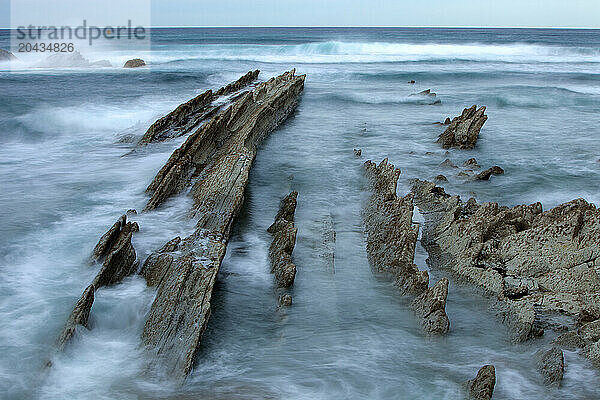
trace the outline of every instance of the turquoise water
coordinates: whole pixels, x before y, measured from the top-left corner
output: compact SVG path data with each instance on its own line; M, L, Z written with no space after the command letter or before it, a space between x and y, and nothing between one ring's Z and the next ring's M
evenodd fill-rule
M599 205L600 73L600 31L471 29L296 29L162 29L152 32L152 49L134 52L104 48L85 55L91 60L109 59L113 68L38 68L25 63L11 71L0 65L0 336L0 392L3 398L204 399L318 399L345 398L460 399L462 382L473 377L483 364L494 363L498 377L494 399L599 398L598 373L575 353L566 353L567 369L562 389L544 389L531 361L537 348L552 338L551 332L539 341L515 346L479 296L452 281L447 307L452 329L447 338L424 339L408 306L387 279L372 274L366 259L360 211L367 192L360 165L366 160L387 158L402 170L399 192L407 193L409 178L430 178L442 173L450 178L446 191L511 205L541 200L545 209L580 196ZM247 191L245 206L235 228L213 298L213 312L196 369L183 387L148 373L148 360L140 347L140 333L154 294L138 276L97 293L89 331L80 330L77 341L56 359L50 372L41 371L44 361L53 355L53 343L78 296L96 273L85 262L98 237L128 208L142 209L146 201L145 187L181 141L154 145L127 157L131 144L117 143L123 135L142 134L153 121L200 92L222 85L257 67L263 80L293 67L307 75L305 92L296 113L260 147ZM265 231L274 217L280 199L291 190L299 191L297 216L298 240L294 256L298 268L292 309L279 311L266 254L271 239ZM171 237L190 234L195 224L186 217L191 202L184 194L157 211L137 216L141 229L133 243L141 260ZM488 118L475 151L444 153L434 141L444 128L431 124L474 104L488 106ZM448 157L457 165L474 156L482 166L501 165L507 173L486 182L465 183L437 165ZM322 256L324 220L332 220L337 234L334 267ZM121 70L122 61L137 56L152 64L147 70ZM442 103L434 106L408 95L431 87ZM426 269L426 253L418 247L416 263ZM0 34L0 47L8 47L6 32ZM363 159L354 158L353 148L362 148ZM435 280L444 274L440 271L430 271Z

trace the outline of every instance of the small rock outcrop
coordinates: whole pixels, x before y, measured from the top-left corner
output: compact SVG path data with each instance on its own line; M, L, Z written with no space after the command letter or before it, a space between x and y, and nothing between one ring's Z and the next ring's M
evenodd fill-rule
M476 105L469 108L465 108L460 116L454 118L444 133L441 134L438 141L444 149L454 148L463 149L473 149L478 139L481 128L487 120L487 115L485 115L486 107L484 106L478 109Z
M409 97L415 97L424 99L428 99L427 100L426 104L432 104L430 105L442 103L440 102L442 101L437 98L437 94L431 91L431 89L427 89L417 93L410 94Z
M414 207L412 194L402 197L397 196L397 182L400 175L400 171L385 159L378 165L370 161L365 162L366 172L372 187L372 195L362 211L367 237L367 254L370 263L375 270L396 276L396 285L404 295L417 296L411 304L425 332L429 334L442 334L447 332L449 324L445 311L448 281L443 279L429 289L429 276L427 271L420 271L414 263L414 257L419 228L412 221Z
M360 149L354 149L354 154L357 158L361 157L362 153L362 150Z
M223 96L228 96L246 87L258 78L260 70L255 70L247 73L234 82L227 85L221 88L215 93L211 90L206 91L185 103L180 105L174 110L151 125L141 139L138 145L145 145L150 143L163 141L184 135L199 127L204 122L213 117L220 111L229 105L229 103L221 103L217 104L216 100Z
M559 336L554 342L558 346L570 351L575 351L582 348L581 353L586 357L598 368L600 368L600 318L593 321L584 323L577 327Z
M489 178L493 175L500 175L504 174L504 170L500 167L498 166L494 166L486 170L481 172L473 177L474 180L489 180Z
M457 196L451 196L431 182L415 180L413 184L415 202L426 218L422 242L429 254L430 266L448 269L458 277L479 287L496 303L496 310L511 331L515 341L523 341L542 334L543 328L555 326L554 315L559 314L576 320L580 314L600 309L600 277L597 270L600 265L600 209L582 199L574 200L544 212L540 203L516 206L511 208L492 203L477 203L473 198L465 203Z
M546 385L553 386L560 386L563 378L564 370L564 358L562 350L557 347L553 347L547 351L541 350L536 354L537 362L536 362L538 371L540 372Z
M477 169L481 168L476 159L474 158L470 158L463 163L463 166L468 168L471 169Z
M230 236L231 228L242 206L250 171L260 142L294 111L304 87L305 75L298 75L292 70L256 86L253 90L243 94L190 135L182 145L174 152L148 188L151 195L145 210L151 210L163 204L165 200L189 187L193 202L193 218L197 219L195 231L185 239L174 238L144 263L143 273L149 285L157 286L157 294L148 314L141 339L149 352L155 355L162 370L173 377L184 379L191 370L211 313L211 299L214 287Z
M495 369L493 365L484 365L478 372L475 378L467 382L467 387L469 398L472 400L490 400L492 397L496 382Z
M144 60L137 58L133 59L131 59L125 62L123 68L136 68L146 66L146 64Z
M104 286L115 284L136 271L138 264L135 250L131 242L132 234L139 231L138 223L127 222L127 216L123 214L100 239L93 251L91 257L92 262L102 262L101 268L91 284L85 290L72 311L63 330L59 336L57 343L58 349L62 350L75 333L77 324L87 328L90 312L94 301L95 291Z
M271 271L275 276L276 281L279 288L288 288L292 286L296 275L296 266L292 260L292 253L295 246L297 231L294 221L294 216L297 203L298 192L293 191L281 201L281 205L274 222L267 231L274 237L269 249L269 255L271 263Z
M0 49L0 62L5 62L10 61L17 60L17 59L13 54L12 52L2 49Z

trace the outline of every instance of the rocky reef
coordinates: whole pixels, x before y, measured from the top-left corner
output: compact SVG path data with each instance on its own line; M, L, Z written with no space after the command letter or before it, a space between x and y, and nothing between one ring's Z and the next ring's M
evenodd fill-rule
M295 246L297 229L294 223L294 216L297 203L297 199L298 193L294 191L282 199L280 207L274 222L267 231L274 237L269 249L269 256L271 264L271 273L274 273L277 284L279 288L288 288L292 286L296 275L296 266L292 260L292 253ZM291 299L285 298L291 303Z
M151 125L143 136L139 142L140 145L167 140L184 135L199 127L199 125L215 115L228 104L223 103L219 104L217 101L220 97L230 95L241 90L249 85L257 79L260 71L256 70L247 73L236 81L221 88L215 93L210 89L179 106L174 110Z
M490 400L492 397L496 382L495 371L495 367L492 365L484 365L478 372L475 378L468 381L466 385L467 387L469 398L473 400Z
M136 272L138 266L136 253L131 241L133 233L139 231L139 225L135 222L127 222L127 215L122 215L101 238L94 249L91 258L92 262L102 262L101 268L91 284L86 288L71 313L63 330L59 336L57 343L59 350L63 348L74 335L77 325L87 327L90 313L94 300L95 291L102 287L118 283L124 278Z
M449 328L449 321L445 311L445 307L448 288L448 279L442 279L429 289L429 276L427 271L420 271L414 263L414 255L419 229L412 221L414 207L412 194L402 197L397 196L397 182L401 172L385 159L378 165L370 161L365 162L366 173L371 185L372 193L363 211L363 216L367 238L367 253L370 264L378 271L395 276L396 283L402 294L416 296L411 304L422 325L423 330L429 334L445 334Z
M485 115L486 107L481 107L478 110L476 104L469 108L465 108L460 116L454 118L450 123L446 130L439 136L438 141L444 149L454 148L463 149L473 149L478 139L481 128L487 120L487 115Z
M582 199L577 199L543 212L541 203L515 206L511 208L492 203L478 203L472 198L465 203L457 196L451 196L431 182L416 180L413 187L416 203L426 218L422 242L429 254L429 263L437 268L445 268L453 272L456 276L477 286L494 301L496 310L510 329L514 340L519 342L542 334L546 328L561 330L576 327L580 320L588 323L600 319L600 278L597 273L600 266L600 211L593 205ZM600 345L594 335L585 342L579 342L589 349L584 353L594 359L592 348ZM563 316L560 320L569 322L557 322L556 316Z
M151 197L145 209L151 210L161 205L170 197L190 186L194 203L192 213L197 222L195 232L185 239L175 238L154 254L145 263L142 271L149 285L157 287L157 295L149 311L142 336L143 342L149 351L155 353L163 370L172 376L183 378L190 372L211 312L211 298L218 271L225 253L232 225L242 205L250 171L260 142L292 113L304 88L305 75L298 75L292 70L256 86L239 97L189 136L183 145L176 150L148 187ZM196 118L192 112L189 118Z
M141 67L146 66L146 64L144 60L137 58L133 59L131 59L126 61L123 67L124 68L137 68Z

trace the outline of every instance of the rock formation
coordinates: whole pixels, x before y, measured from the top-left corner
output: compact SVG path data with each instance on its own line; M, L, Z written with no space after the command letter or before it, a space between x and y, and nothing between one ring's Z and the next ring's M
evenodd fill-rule
M495 369L493 365L486 365L480 369L474 379L467 382L467 386L469 398L473 400L490 400L492 397L496 381L495 373Z
M545 385L549 385L560 386L563 378L564 370L564 358L563 353L559 347L553 347L546 351L541 350L537 355L537 367L543 377Z
M271 263L271 273L274 273L277 284L279 288L288 288L292 286L296 275L296 266L292 260L292 253L295 246L297 229L294 223L294 216L297 203L298 192L293 191L281 201L281 205L274 222L267 230L274 237L269 249L269 256Z
M199 125L215 115L229 104L219 104L215 101L221 97L230 95L246 87L258 78L260 70L255 70L247 73L236 81L221 88L214 94L210 89L181 105L176 108L176 109L152 124L143 136L138 144L143 145L153 142L163 141L184 135L199 127Z
M0 49L0 62L12 61L17 59L11 52L3 49Z
M127 222L127 216L123 214L101 238L95 247L91 257L92 261L103 261L101 268L92 283L87 287L78 301L68 319L66 324L57 341L58 348L60 351L73 336L77 325L87 327L89 316L94 300L95 291L101 287L111 285L119 282L136 271L138 265L136 261L136 253L131 242L132 234L139 231L138 223Z
M447 268L459 277L479 287L495 301L497 310L511 331L515 341L523 341L543 333L543 328L557 326L552 316L559 314L576 319L584 313L595 313L586 310L600 310L600 278L596 270L600 264L600 211L582 199L574 200L544 212L540 203L529 205L519 205L511 208L492 203L478 204L473 198L465 203L457 196L451 196L431 182L415 180L413 187L415 202L425 216L426 221L422 241L429 254L429 264L437 268Z
M429 100L425 103L428 104L437 104L441 103L441 100L437 99L437 94L431 91L431 89L427 89L417 93L410 94L409 97L417 97Z
M473 149L477 141L481 129L483 125L487 120L487 115L485 115L486 107L481 107L478 110L476 104L470 108L465 108L460 116L454 118L444 133L441 134L438 141L444 149L454 148L463 149Z
M175 151L148 188L152 194L146 209L155 209L171 196L190 186L194 203L192 212L198 221L194 233L182 240L174 239L146 261L143 270L149 285L157 286L157 294L148 314L142 337L147 349L158 356L158 361L169 374L183 379L190 372L210 315L213 288L228 243L231 227L242 205L250 171L259 143L294 111L303 90L305 75L297 76L293 70L259 85L239 98L190 135L185 142Z
M146 64L144 60L137 58L126 61L123 68L136 68L146 66Z
M367 235L367 254L370 263L377 271L395 275L396 279L396 284L403 294L417 296L412 305L426 333L433 334L443 334L447 332L449 325L445 310L448 280L443 279L428 290L429 276L427 271L420 271L414 263L414 256L419 227L412 222L413 210L413 195L409 194L404 197L397 197L397 181L401 172L385 159L378 165L370 161L365 162L367 176L372 186L372 194L363 211L364 222Z
M494 166L486 170L481 172L473 177L474 180L489 180L489 178L493 175L499 175L504 174L504 170L500 167L498 166Z
M559 336L554 342L559 346L570 351L575 351L578 349L582 349L581 354L590 359L595 366L600 368L600 318L593 321L584 323L570 331L566 332Z

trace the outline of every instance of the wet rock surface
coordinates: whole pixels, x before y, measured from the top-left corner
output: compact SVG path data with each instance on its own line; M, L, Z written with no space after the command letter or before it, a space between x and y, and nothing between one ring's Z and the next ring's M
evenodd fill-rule
M542 350L536 354L537 362L536 362L538 371L540 372L546 385L560 386L563 378L564 370L564 358L563 353L559 347L553 347L547 351Z
M476 400L490 400L492 397L496 381L494 365L486 365L480 369L474 379L467 382L467 387L469 399Z
M370 264L375 270L395 276L397 286L404 295L417 296L412 303L415 313L420 320L424 331L429 334L445 334L448 330L449 324L445 309L448 281L444 278L429 289L429 276L427 271L420 271L414 263L414 257L419 228L412 221L414 207L412 194L402 197L397 196L397 181L401 172L385 159L378 165L370 161L365 162L366 173L372 188L372 194L363 210L363 216L367 238L367 253Z
M86 288L81 297L76 304L67 321L57 341L58 350L62 350L64 347L71 339L75 333L77 325L80 325L87 328L89 316L94 300L94 288L92 284Z
M496 302L496 310L510 329L515 341L523 341L543 333L542 325L552 326L551 317L557 315L567 316L574 320L588 309L600 309L600 278L597 272L599 266L600 248L597 244L600 239L600 213L595 206L582 199L574 200L544 212L540 203L516 206L511 208L492 203L477 203L473 198L465 203L457 196L451 196L431 182L415 180L412 187L416 203L424 215L426 220L422 243L428 252L430 265L450 270L458 277L475 285Z
M185 103L180 105L173 111L158 120L150 126L139 142L140 146L150 143L163 141L184 135L199 127L200 124L213 117L228 104L218 104L217 101L221 96L228 96L246 87L256 80L260 72L258 69L247 73L236 81L221 88L215 93L211 90L206 91Z
M146 66L146 64L144 60L137 58L133 59L131 59L125 62L123 68L137 68L141 67Z
M197 221L195 233L182 240L173 239L144 263L143 273L149 284L157 287L157 294L148 314L142 337L148 351L155 354L163 370L169 375L183 379L192 370L197 352L211 312L211 297L218 272L225 253L232 225L242 205L250 171L259 143L294 111L303 90L305 75L297 76L293 70L262 83L240 97L189 136L183 145L175 151L148 188L152 195L145 209L150 210L161 205L165 200L190 186L194 203L192 212Z
M487 115L485 115L486 107L481 107L478 110L476 104L470 108L465 108L460 116L454 118L449 125L445 132L440 135L438 141L444 149L454 148L461 149L473 149L478 139L481 128L487 120Z
M298 193L294 191L282 199L280 209L276 216L274 223L268 228L268 232L274 237L269 249L269 256L271 264L271 271L275 276L278 287L283 288L288 288L292 286L296 275L296 266L292 260L292 253L295 246L297 231L294 221L294 215L297 203L297 199Z
M504 170L500 167L498 166L494 166L478 174L473 177L474 180L489 180L492 175L500 175L504 174Z

